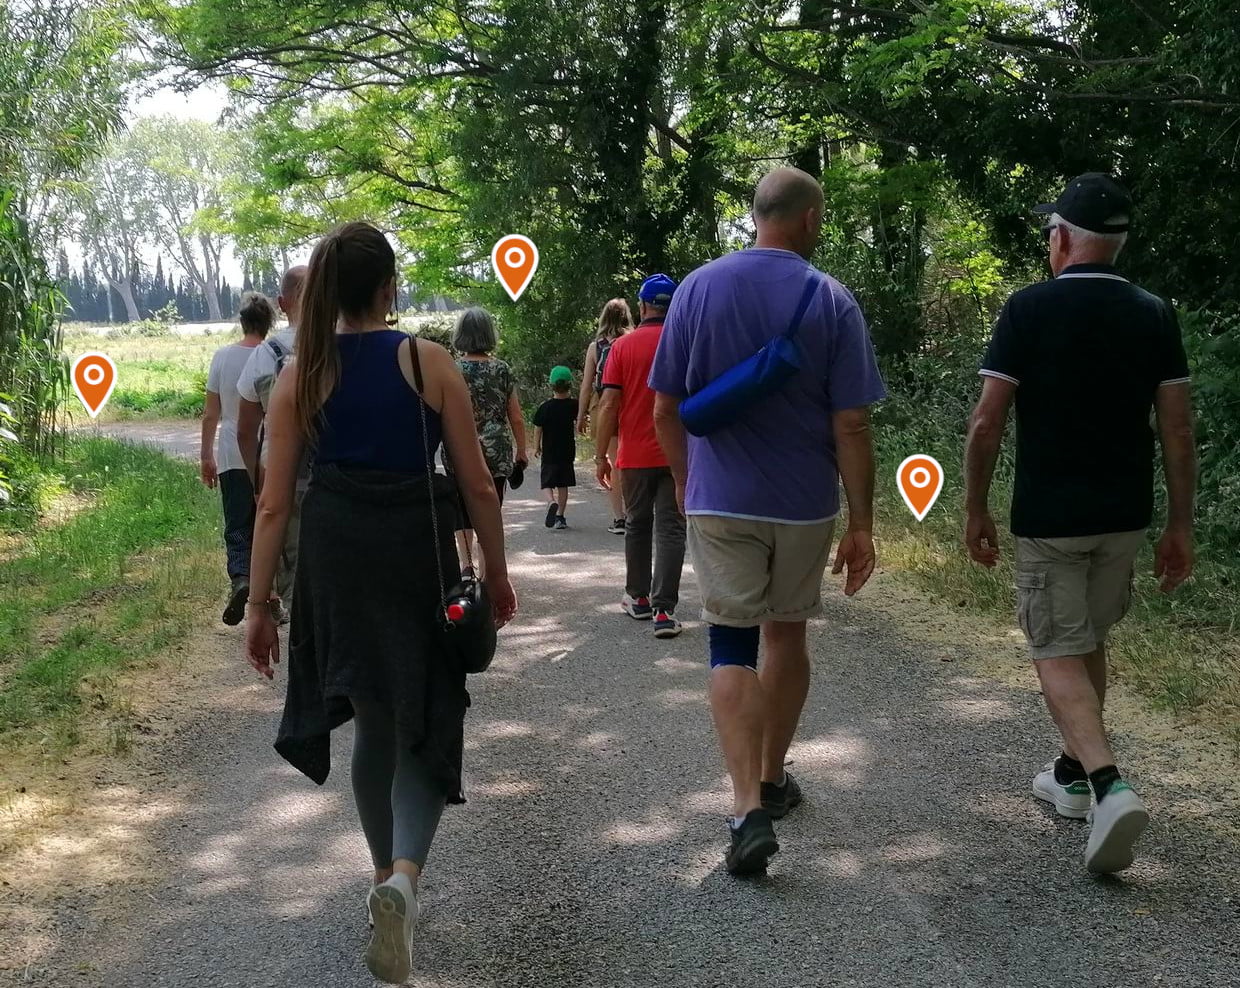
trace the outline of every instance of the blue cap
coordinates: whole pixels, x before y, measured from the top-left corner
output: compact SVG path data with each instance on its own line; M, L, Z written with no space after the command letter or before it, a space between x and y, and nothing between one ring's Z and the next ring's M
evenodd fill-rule
M642 284L638 294L640 300L647 303L665 307L669 304L677 287L677 283L665 274L659 273L648 277Z

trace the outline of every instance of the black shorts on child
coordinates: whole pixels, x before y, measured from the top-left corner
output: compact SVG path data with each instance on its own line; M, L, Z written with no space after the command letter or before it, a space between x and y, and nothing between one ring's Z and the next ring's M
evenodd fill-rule
M545 489L574 487L577 483L573 461L565 461L557 462L544 459L541 465L541 488Z

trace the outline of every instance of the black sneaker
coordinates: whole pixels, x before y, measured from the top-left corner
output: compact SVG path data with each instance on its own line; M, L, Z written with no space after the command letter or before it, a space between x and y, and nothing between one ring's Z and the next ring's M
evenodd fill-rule
M790 773L785 772L785 781L782 786L772 783L762 782L761 787L761 796L762 806L773 820L781 819L792 809L801 804L803 800L802 793L797 783Z
M554 526L555 530L567 530L568 526L564 516L558 516L555 521Z
M611 534L620 535L624 535L626 531L626 518L618 518L613 520L607 531Z
M245 607L249 592L248 577L240 576L232 578L232 587L228 601L222 615L222 620L225 625L236 626L243 620L245 613Z
M779 847L769 813L764 809L754 809L747 814L738 829L729 824L731 844L725 858L727 870L732 874L740 876L758 874L765 871L770 857L779 851Z
M549 529L555 526L558 513L558 508L557 503L553 502L548 505L545 520L545 527Z

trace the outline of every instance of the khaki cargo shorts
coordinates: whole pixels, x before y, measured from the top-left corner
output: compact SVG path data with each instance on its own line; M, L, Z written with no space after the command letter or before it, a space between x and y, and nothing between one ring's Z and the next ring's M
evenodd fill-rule
M821 587L831 548L834 520L806 525L761 521L709 515L692 515L688 518L687 539L703 601L702 619L713 624L736 627L752 627L767 621L799 622L816 616L821 612Z
M1016 538L1016 560L1017 617L1035 660L1088 654L1105 641L1108 630L1122 619L1130 607L1134 560L1147 535L1144 530L1081 537L1042 539Z

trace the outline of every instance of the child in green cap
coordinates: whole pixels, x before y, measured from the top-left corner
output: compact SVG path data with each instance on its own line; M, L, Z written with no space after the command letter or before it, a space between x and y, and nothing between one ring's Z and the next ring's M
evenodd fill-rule
M536 454L541 457L541 487L548 492L549 501L545 522L546 527L561 530L566 529L565 511L570 487L576 486L575 468L576 448L575 432L578 403L572 398L573 373L567 366L557 366L552 369L549 380L555 395L540 406L533 417L536 430Z

